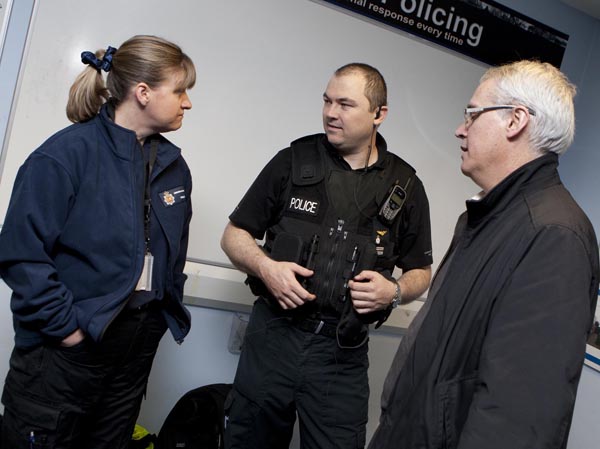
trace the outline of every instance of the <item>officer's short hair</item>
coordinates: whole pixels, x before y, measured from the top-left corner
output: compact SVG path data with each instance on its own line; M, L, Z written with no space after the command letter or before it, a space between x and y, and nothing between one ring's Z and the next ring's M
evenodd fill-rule
M356 73L362 74L366 81L364 93L368 100L369 100L371 111L375 111L376 109L387 105L387 85L381 73L376 68L364 63L349 63L337 69L334 74L336 76L341 76Z

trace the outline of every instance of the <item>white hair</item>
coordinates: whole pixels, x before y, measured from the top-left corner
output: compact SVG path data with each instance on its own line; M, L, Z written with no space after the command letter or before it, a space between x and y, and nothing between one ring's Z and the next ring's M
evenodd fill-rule
M576 88L560 70L548 63L524 60L489 69L481 79L481 83L491 79L496 81L496 100L498 104L511 104L524 106L535 112L529 123L529 141L533 150L540 153L553 152L560 155L566 151L573 141L575 130L575 119L573 99L576 93Z

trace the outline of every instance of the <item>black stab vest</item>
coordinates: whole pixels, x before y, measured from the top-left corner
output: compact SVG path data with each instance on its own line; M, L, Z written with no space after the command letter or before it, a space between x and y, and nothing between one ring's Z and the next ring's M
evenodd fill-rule
M386 157L382 169L370 168L368 172L357 170L345 170L336 165L326 153L322 133L295 140L291 145L292 157L292 177L285 194L285 204L278 222L267 230L264 248L275 260L296 262L315 271L314 275L302 281L306 289L316 295L317 299L300 307L297 313L308 316L322 316L340 318L349 299L347 281L363 270L375 270L390 278L398 258L396 244L402 210L391 223L384 222L378 216L379 209L394 185L406 186L406 197L410 197L415 170L398 157ZM376 321L380 316L373 316L371 321ZM263 285L262 296L267 296ZM253 279L251 285L260 281Z

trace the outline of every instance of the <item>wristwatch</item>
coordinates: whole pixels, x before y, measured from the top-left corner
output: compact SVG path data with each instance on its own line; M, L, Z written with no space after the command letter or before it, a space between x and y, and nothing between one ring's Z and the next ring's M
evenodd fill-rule
M394 297L393 297L389 306L392 309L396 308L401 302L401 293L399 283L394 278L395 288L396 286Z

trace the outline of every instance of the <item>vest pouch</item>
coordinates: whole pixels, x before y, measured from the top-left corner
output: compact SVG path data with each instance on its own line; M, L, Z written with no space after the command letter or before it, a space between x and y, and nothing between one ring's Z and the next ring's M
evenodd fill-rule
M299 236L285 232L281 232L274 238L269 255L274 260L279 261L292 262L303 265L303 261L305 245L303 241ZM267 288L259 278L252 276L248 276L245 282L250 288L251 292L256 296L271 298L271 295Z
M368 340L368 325L363 322L353 306L351 299L348 298L337 326L336 332L338 345L341 348L357 348L363 345Z
M361 346L368 340L368 325L361 315L357 313L353 305L349 288L340 297L345 298L343 307L336 331L339 348L356 348ZM345 270L345 276L352 278L364 270L369 270L373 269L376 256L375 250L372 244L364 244L360 250L360 255L358 260L352 268L351 273L347 273L348 269ZM351 262L352 257L346 262Z
M276 235L271 248L270 257L274 260L278 261L293 262L302 266L304 250L304 243L301 237L287 232L281 232Z
M259 278L254 276L248 275L245 281L245 283L250 289L253 295L258 297L262 297L269 298L270 294L268 290L264 284Z

